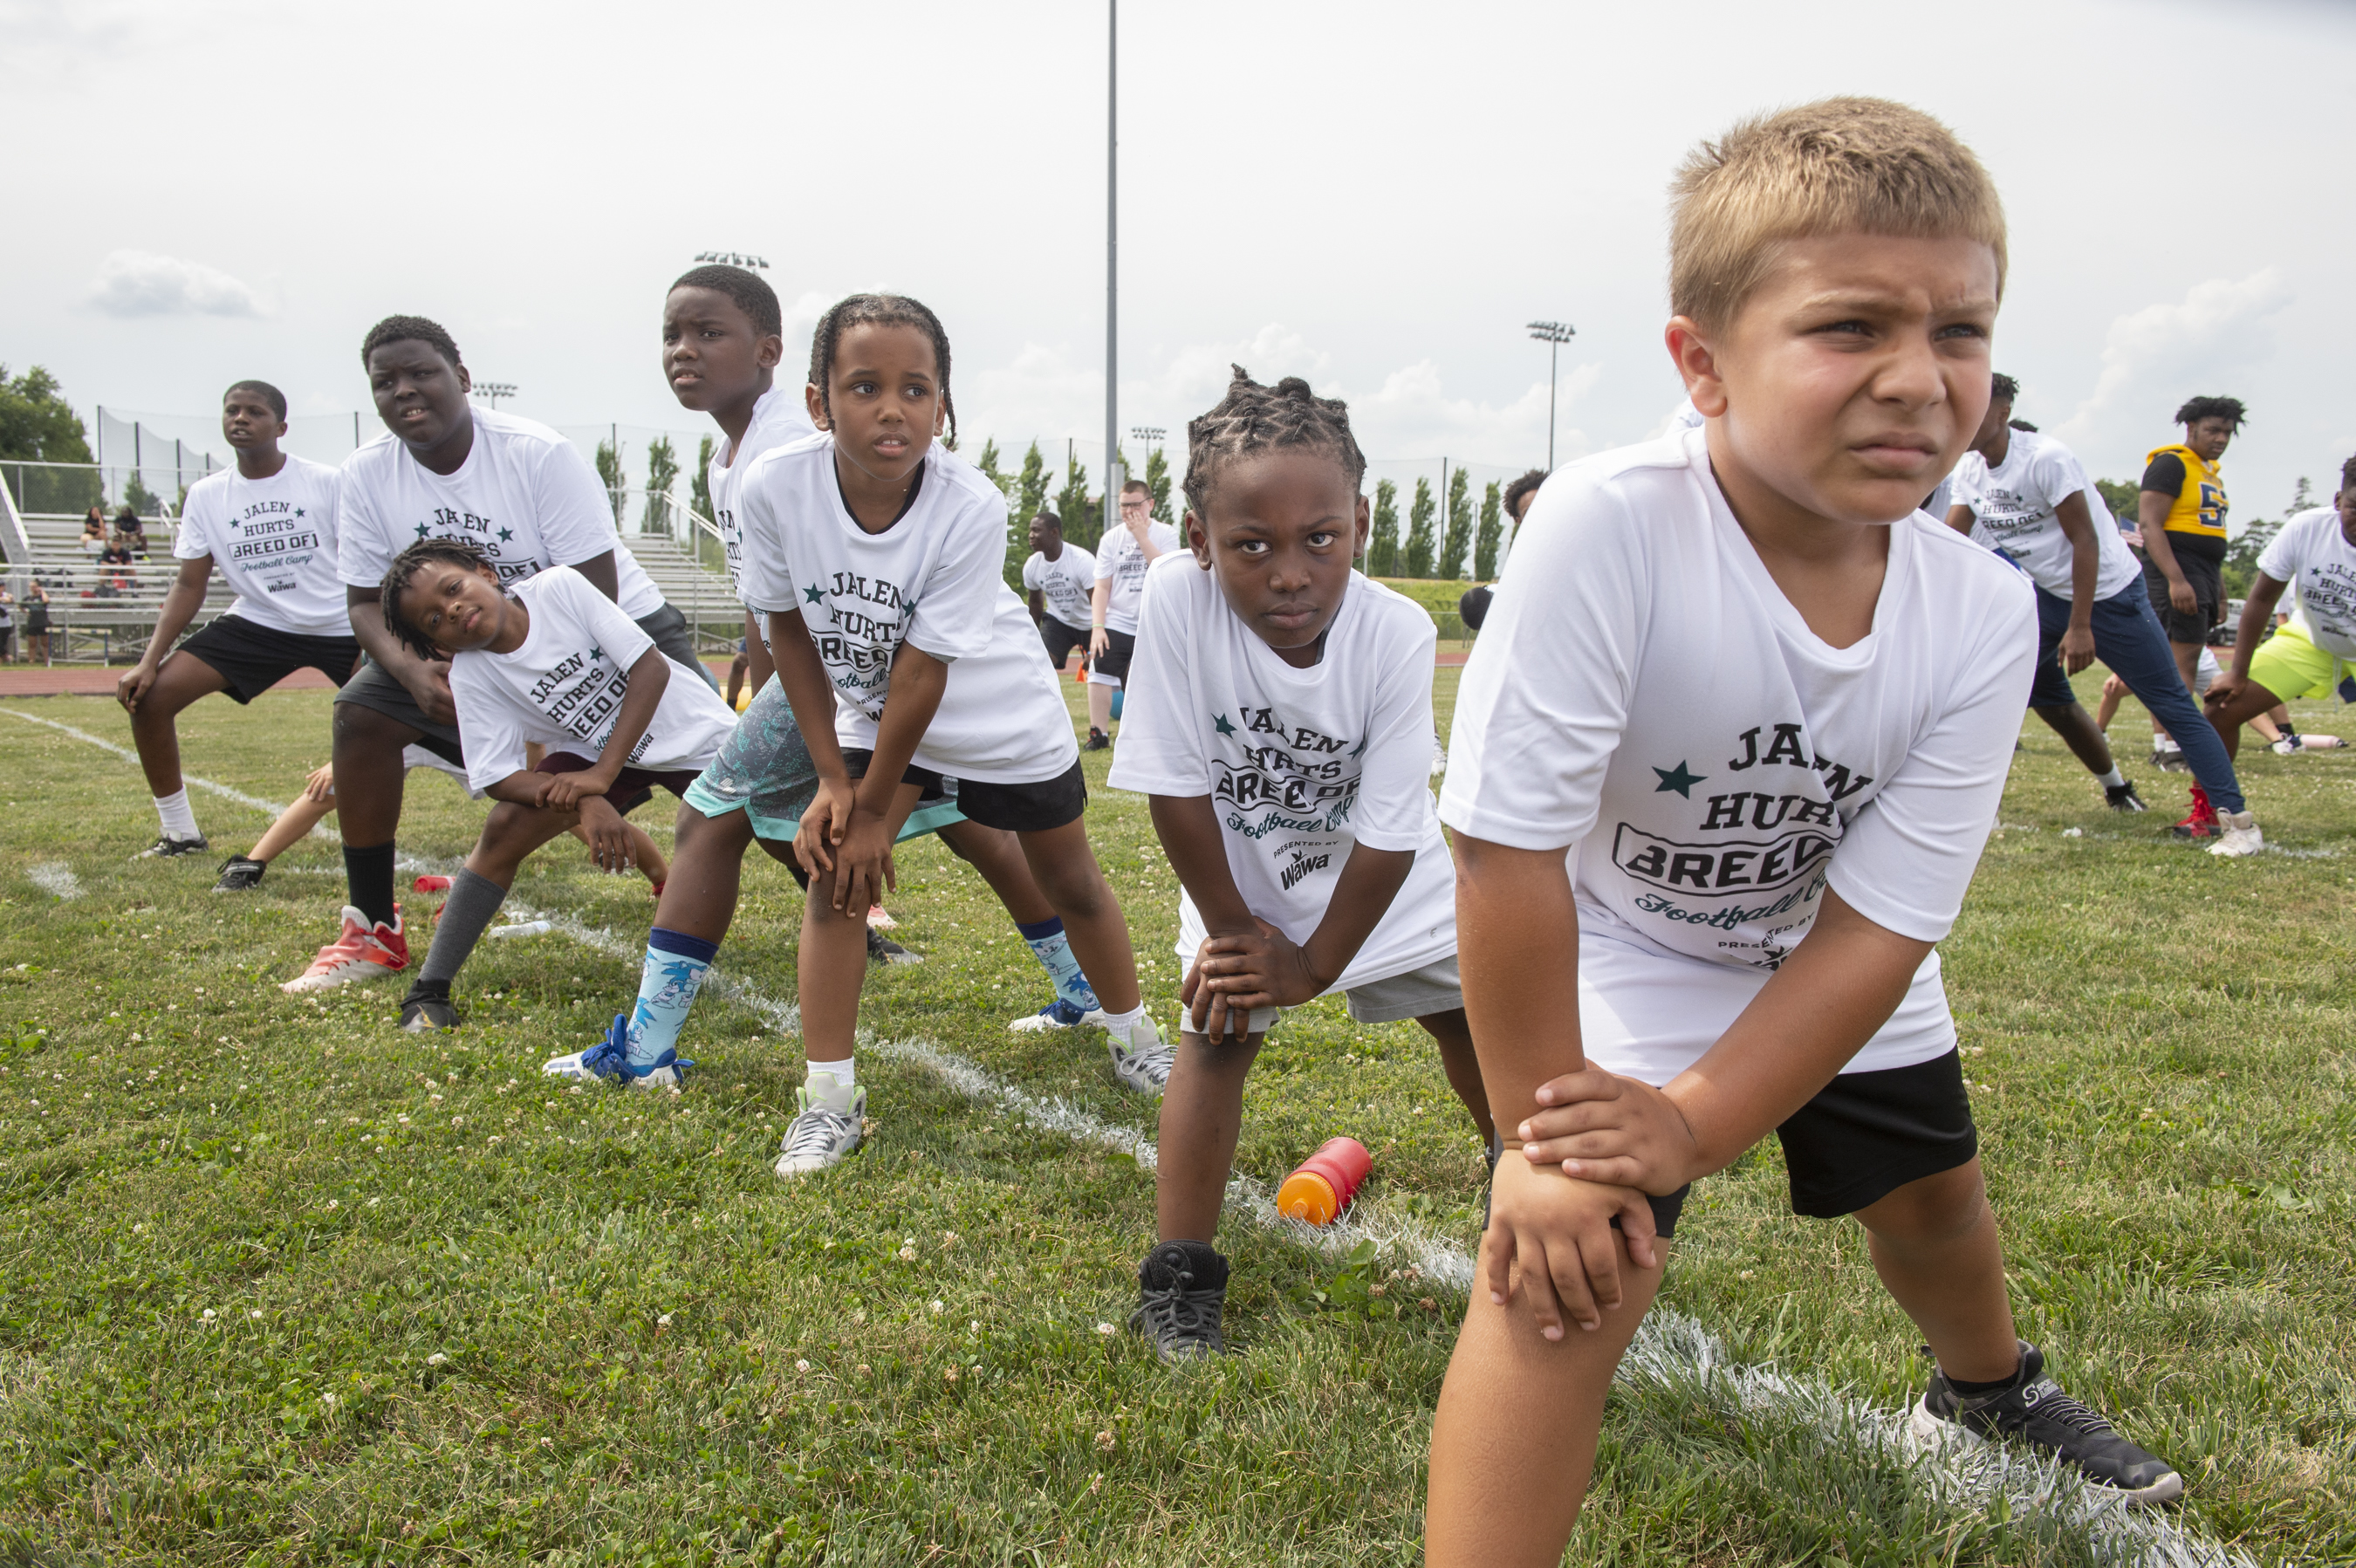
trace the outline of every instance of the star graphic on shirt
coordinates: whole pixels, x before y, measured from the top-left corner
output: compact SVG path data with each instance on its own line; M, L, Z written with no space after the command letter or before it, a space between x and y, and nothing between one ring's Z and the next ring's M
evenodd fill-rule
M1369 744L1371 737L1370 736L1362 739L1358 746L1350 752L1349 756L1354 759L1362 756Z
M1215 727L1220 736L1231 736L1236 733L1235 726L1222 712L1215 716Z
M604 655L601 649L594 645L589 651L592 661L602 661Z
M298 507L294 509L294 515L295 518L299 519L305 515L305 509Z
M498 538L503 542L510 541L513 537L512 530L502 527L498 532Z
M416 534L420 541L429 537L429 528L425 523L416 524Z
M823 603L823 596L819 587L814 584L804 590L806 604L816 605Z
M1674 769L1653 768L1660 781L1656 787L1656 792L1665 792L1674 789L1683 797L1690 800L1690 789L1708 776L1691 774L1682 759Z

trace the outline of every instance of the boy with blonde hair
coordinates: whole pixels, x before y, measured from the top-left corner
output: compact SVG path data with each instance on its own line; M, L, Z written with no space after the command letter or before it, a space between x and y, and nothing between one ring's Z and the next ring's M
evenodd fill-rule
M1990 399L1990 342L2006 267L2003 210L1986 170L1943 124L1880 100L1837 99L1746 122L1688 158L1676 181L1668 346L1704 424L1558 470L1536 499L1462 685L1440 816L1455 832L1462 984L1485 1088L1505 1138L1474 1289L1434 1421L1426 1536L1431 1563L1556 1563L1587 1488L1610 1379L1662 1281L1663 1251L1688 1187L1776 1131L1799 1213L1861 1220L1877 1270L1938 1362L1912 1424L1922 1437L2021 1438L2139 1501L2177 1496L2181 1478L2048 1379L2041 1352L2017 1339L1935 947L1954 919L1997 807L2039 639L2028 580L1916 509L1972 441Z

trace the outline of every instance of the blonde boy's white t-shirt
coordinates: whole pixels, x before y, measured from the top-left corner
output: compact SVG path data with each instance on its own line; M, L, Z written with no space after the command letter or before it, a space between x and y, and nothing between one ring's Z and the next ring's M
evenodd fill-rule
M209 556L237 596L228 613L263 627L300 636L352 637L345 588L337 575L337 475L332 467L287 454L279 473L263 479L248 479L233 467L200 479L188 489L172 553L182 561Z
M2003 463L1991 467L1978 451L1966 451L1952 477L1952 500L1973 512L1972 540L2011 558L2044 591L2068 601L2073 595L2074 550L2058 521L2057 507L2073 494L2085 499L2099 558L2094 599L2107 599L2142 580L2142 569L2124 542L2099 492L2094 489L2079 462L2065 446L2040 433L2013 430Z
M1891 525L1888 562L1869 634L1844 650L1823 642L1775 585L1714 481L1703 430L1593 456L1557 471L1537 495L1461 684L1440 816L1460 832L1531 851L1569 849L1580 929L1579 980L1585 1050L1598 1066L1664 1084L1708 1051L1812 925L1826 885L1866 918L1907 938L1937 942L1950 930L1995 818L2039 646L2032 593L2021 574L1919 511ZM1942 1056L1955 1041L1933 951L1893 1016L1843 1069L1854 1072L1899 1068Z
M1156 521L1148 524L1147 534L1160 553L1150 562L1127 524L1117 522L1103 532L1095 559L1095 577L1097 582L1109 582L1106 623L1108 628L1132 635L1137 628L1139 607L1145 573L1162 557L1179 549L1178 532L1171 524Z
M1078 760L1072 725L1036 628L1003 578L1008 510L1005 496L976 468L936 443L927 446L917 490L907 512L879 535L863 531L842 502L830 435L822 434L763 453L745 472L738 497L745 540L744 593L746 605L762 614L799 612L835 690L837 742L844 747L873 749L894 658L903 641L949 665L938 708L913 757L915 765L966 780L1018 785L1057 779Z
M2339 659L2356 660L2356 548L2347 543L2336 507L2321 507L2299 513L2289 519L2259 556L2258 570L2277 581L2296 584L2297 620L2317 648Z
M743 530L737 514L742 478L752 460L766 450L816 435L816 427L807 413L803 387L779 381L757 400L741 447L723 433L706 469L706 486L715 513L712 520L722 538L729 577L740 601L744 596L742 561ZM766 619L755 618L766 641Z
M1066 541L1058 558L1050 562L1042 552L1034 551L1023 564L1022 577L1025 592L1040 592L1045 612L1068 628L1084 633L1092 628L1092 593L1096 570L1095 554Z
M465 540L487 553L507 587L553 565L577 565L611 551L615 557L618 605L630 618L644 618L664 607L661 593L618 537L609 496L584 458L554 429L518 416L478 408L472 410L474 435L467 457L456 472L444 477L425 467L389 432L357 450L341 465L338 499L339 573L344 584L376 588L400 550L428 537Z
M512 653L471 650L453 656L450 678L470 788L482 789L524 768L527 742L596 760L607 743L627 692L629 669L654 645L651 638L584 575L569 567L557 565L517 583L507 590L530 612L527 638ZM736 724L736 714L700 675L673 661L661 700L627 764L649 771L701 770Z
M1322 922L1354 846L1415 852L1409 875L1332 989L1371 983L1455 954L1454 874L1430 789L1434 625L1427 612L1399 594L1352 573L1318 664L1301 670L1287 664L1237 616L1190 553L1158 559L1147 573L1121 735L1108 779L1112 787L1157 795L1211 798L1228 866L1247 908L1303 944ZM1178 956L1191 963L1207 933L1191 897L1181 889Z

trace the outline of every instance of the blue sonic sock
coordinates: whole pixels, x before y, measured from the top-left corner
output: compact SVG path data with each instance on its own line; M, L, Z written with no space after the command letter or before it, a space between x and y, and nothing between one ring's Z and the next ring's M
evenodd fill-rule
M1095 1011L1102 1006L1072 952L1060 918L1052 916L1047 920L1033 924L1017 923L1019 931L1055 985L1058 999L1085 1011Z
M643 965L641 984L628 1031L628 1060L635 1066L649 1065L673 1053L696 994L717 950L717 944L657 926L651 930Z

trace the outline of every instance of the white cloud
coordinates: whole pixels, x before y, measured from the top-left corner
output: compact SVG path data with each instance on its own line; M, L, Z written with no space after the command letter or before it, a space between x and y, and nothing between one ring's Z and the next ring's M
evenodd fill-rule
M2273 319L2293 303L2294 293L2271 265L2239 280L2214 279L2194 285L2179 302L2156 304L2113 320L2103 354L2103 370L2094 392L2055 434L2096 462L2111 456L2104 448L2151 445L2156 433L2166 432L2172 412L2192 394L2233 394L2236 377L2247 375L2273 354L2276 343Z
M88 291L88 301L107 314L123 317L194 314L253 317L265 313L254 291L241 280L200 263L136 250L116 250L104 259Z

